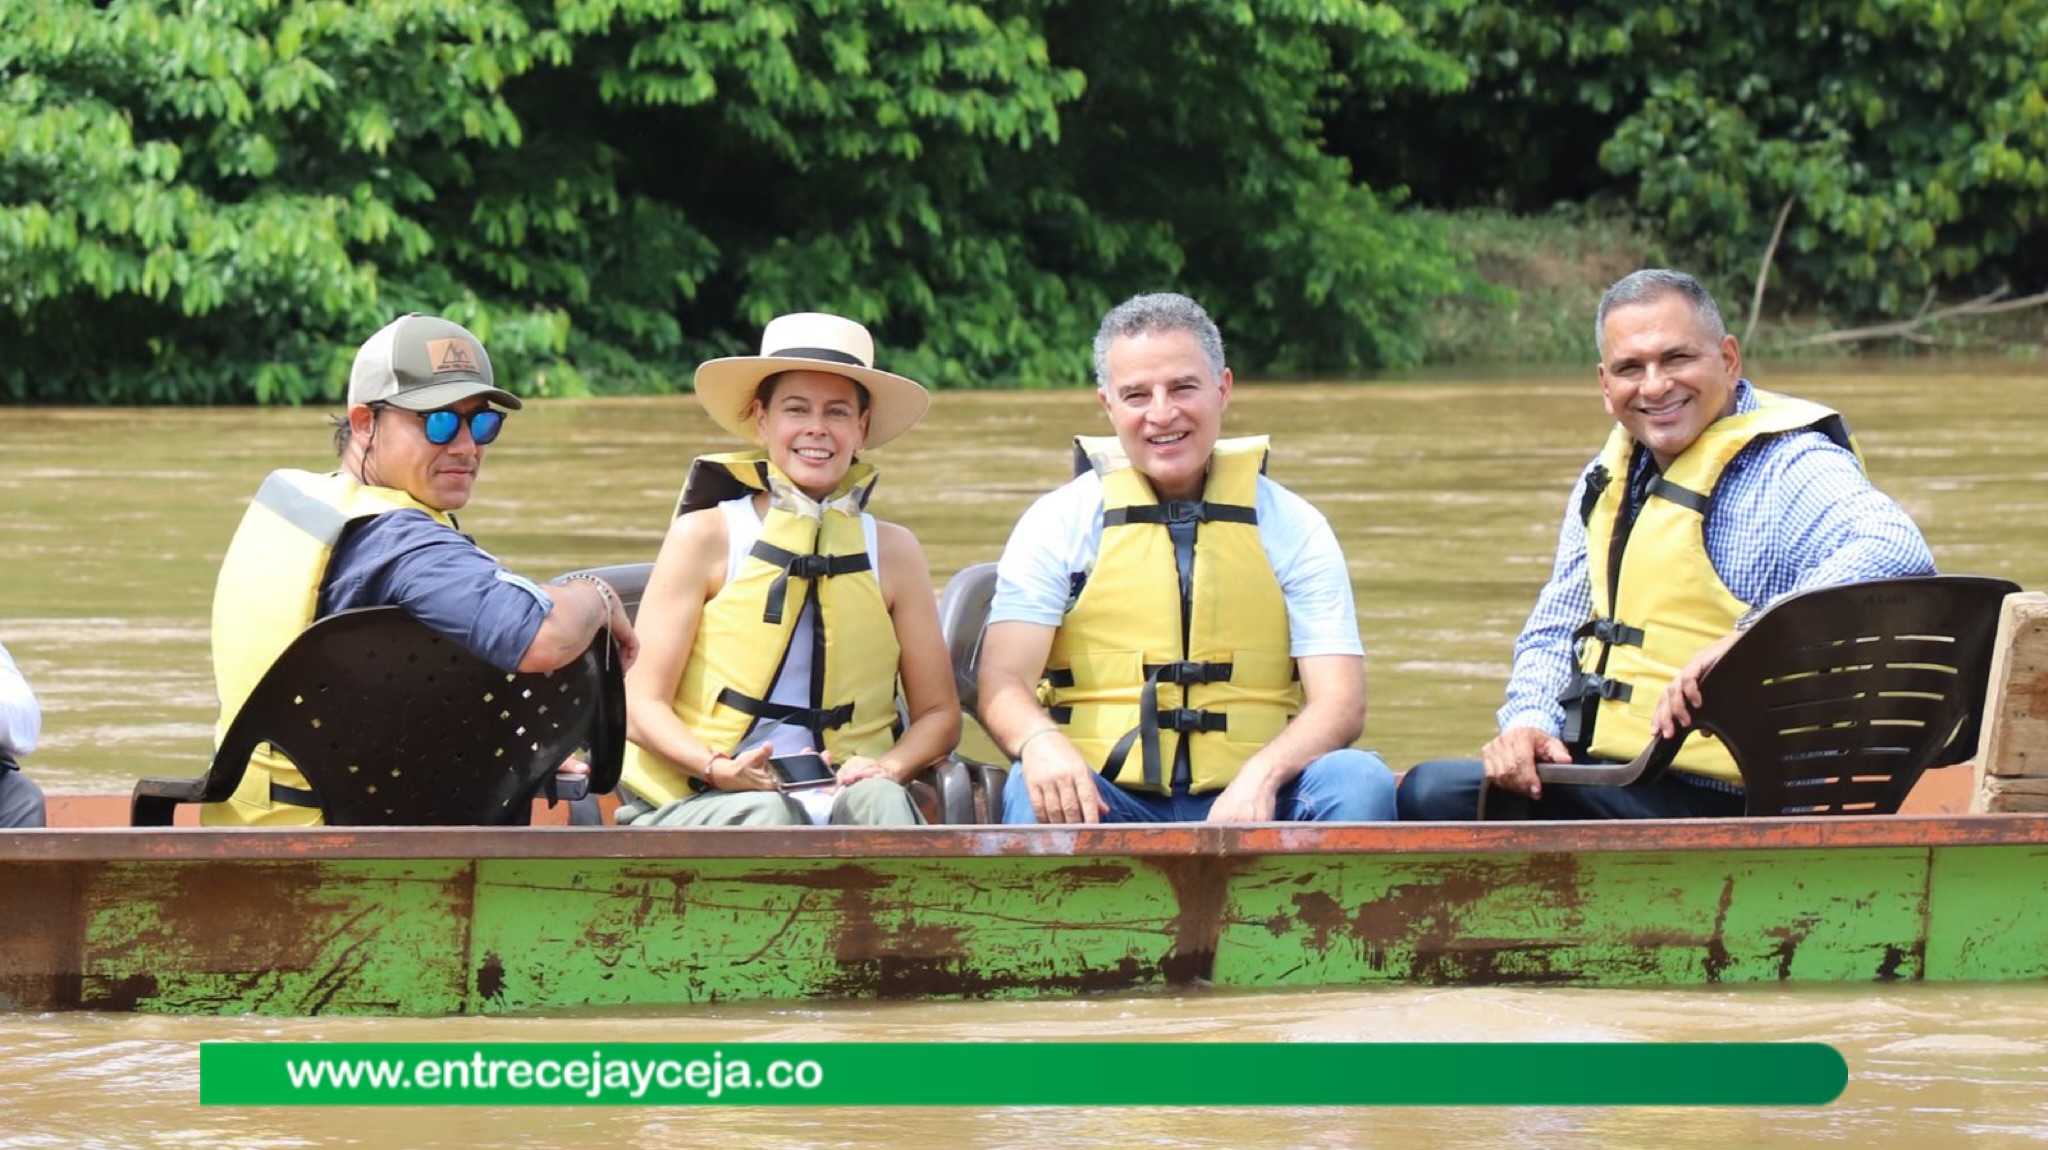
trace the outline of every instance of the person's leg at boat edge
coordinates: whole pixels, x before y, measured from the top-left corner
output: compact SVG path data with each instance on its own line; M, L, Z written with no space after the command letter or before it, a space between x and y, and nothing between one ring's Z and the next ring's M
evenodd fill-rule
M1102 823L1143 822L1170 822L1175 818L1170 797L1126 790L1097 774L1092 776L1098 793L1110 809L1100 817ZM1032 807L1028 785L1024 778L1021 764L1013 762L1003 792L1003 823L1017 825L1031 825L1039 822Z
M709 791L670 802L650 811L642 812L626 811L619 824L638 827L675 826L775 826L810 825L810 819L801 806L778 791Z
M907 788L891 779L867 777L840 791L833 802L829 820L832 825L907 826L920 825L925 822Z
M18 769L0 769L0 829L27 828L39 828L46 825L45 797L39 786Z
M1390 821L1396 818L1396 781L1392 771L1377 753L1346 747L1325 754L1310 762L1295 779L1279 791L1274 818L1284 821Z
M1557 820L1613 820L1734 817L1744 813L1744 797L1738 789L1699 776L1673 771L1649 782L1626 786L1581 786L1557 785L1546 788L1543 797L1527 804L1528 818ZM1398 791L1399 817L1404 821L1472 821L1476 816L1483 772L1483 763L1475 759L1426 761L1408 770Z
M1423 762L1411 767L1402 778L1397 795L1398 817L1403 821L1473 821L1477 818L1480 788L1484 777L1482 761L1475 759L1438 759Z

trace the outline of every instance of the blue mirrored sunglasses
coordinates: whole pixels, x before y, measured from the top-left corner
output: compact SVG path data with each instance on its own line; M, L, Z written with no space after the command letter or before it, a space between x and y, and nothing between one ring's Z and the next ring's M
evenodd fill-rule
M437 446L447 445L455 439L465 418L461 413L451 409L410 412L423 420L425 436L430 443ZM502 430L506 413L491 409L482 409L467 415L467 420L472 440L479 446L488 445L496 439Z

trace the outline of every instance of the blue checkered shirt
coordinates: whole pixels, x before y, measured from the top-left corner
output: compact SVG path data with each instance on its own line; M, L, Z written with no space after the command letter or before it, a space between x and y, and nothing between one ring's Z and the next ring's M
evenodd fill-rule
M1851 454L1815 430L1761 437L1736 454L1718 483L1705 525L1705 546L1709 560L1734 597L1758 610L1787 595L1810 588L1874 579L1933 574L1934 562L1921 532L1902 508L1871 485ZM1506 702L1497 715L1501 730L1530 726L1558 736L1565 716L1558 699L1576 669L1575 631L1592 617L1586 529L1579 511L1593 463L1589 463L1572 491L1562 525L1553 571L1516 643ZM1737 384L1736 414L1754 411L1759 405L1747 380Z

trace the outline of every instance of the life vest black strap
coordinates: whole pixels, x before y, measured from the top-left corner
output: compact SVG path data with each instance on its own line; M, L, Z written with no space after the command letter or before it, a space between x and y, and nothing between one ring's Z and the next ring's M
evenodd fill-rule
M1145 665L1144 670L1148 680L1186 685L1226 682L1230 680L1234 670L1234 662L1212 662L1184 661L1162 665Z
M1159 709L1157 697L1158 673L1167 668L1154 667L1140 693L1140 719L1138 725L1119 739L1104 763L1100 773L1109 781L1116 782L1134 741L1141 750L1142 778L1146 786L1164 786L1164 770L1160 744L1160 731L1167 730L1183 733L1224 732L1229 728L1226 713L1187 708ZM1190 664L1172 664L1168 667L1184 667Z
M1176 708L1158 711L1157 724L1160 729L1181 732L1206 733L1222 733L1228 730L1227 714L1220 712L1186 708Z
M316 794L312 790L292 787L272 781L270 788L271 803L317 809L321 806Z
M1254 508L1196 500L1170 500L1162 503L1135 505L1105 510L1102 520L1104 527L1138 524L1197 523L1204 522L1230 522L1256 525L1257 517Z
M1583 524L1590 525L1593 511L1600 498L1613 481L1613 476L1603 464L1596 464L1586 479L1579 507L1579 515Z
M1852 433L1845 419L1838 413L1832 413L1812 425L1813 429L1819 431L1840 447L1854 454L1857 450Z
M728 687L721 689L716 702L756 718L793 724L815 732L821 732L846 725L853 718L854 704L850 702L827 708L804 708L753 698Z
M10 754L5 751L0 751L0 771L16 770L20 769L18 763Z
M1577 674L1559 697L1559 702L1569 704L1588 698L1596 698L1626 702L1632 700L1633 686L1622 681L1587 672Z
M1131 748L1139 737L1144 728L1142 724L1127 731L1112 748L1104 763L1100 772L1105 779L1113 783L1117 780Z
M1189 685L1228 682L1234 672L1234 662L1178 662L1169 664L1145 664L1142 669L1148 681ZM1053 688L1066 689L1076 686L1076 679L1072 668L1053 668L1046 672L1045 679Z
M748 555L782 570L769 586L762 622L779 626L783 620L789 580L793 578L812 580L870 570L869 556L864 552L842 555L798 554L773 545L763 540L755 543Z
M1711 501L1711 495L1682 487L1660 474L1649 480L1648 495L1674 503L1703 516L1707 514Z
M1611 646L1621 646L1642 647L1645 640L1644 630L1607 618L1596 618L1580 626L1573 634L1573 640L1581 640L1589 637Z

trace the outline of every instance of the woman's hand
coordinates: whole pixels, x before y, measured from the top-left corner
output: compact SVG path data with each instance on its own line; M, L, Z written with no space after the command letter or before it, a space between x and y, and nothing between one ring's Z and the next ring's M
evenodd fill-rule
M706 780L714 789L732 792L774 790L778 784L769 760L772 747L765 742L742 751L738 756L717 755L707 765Z

